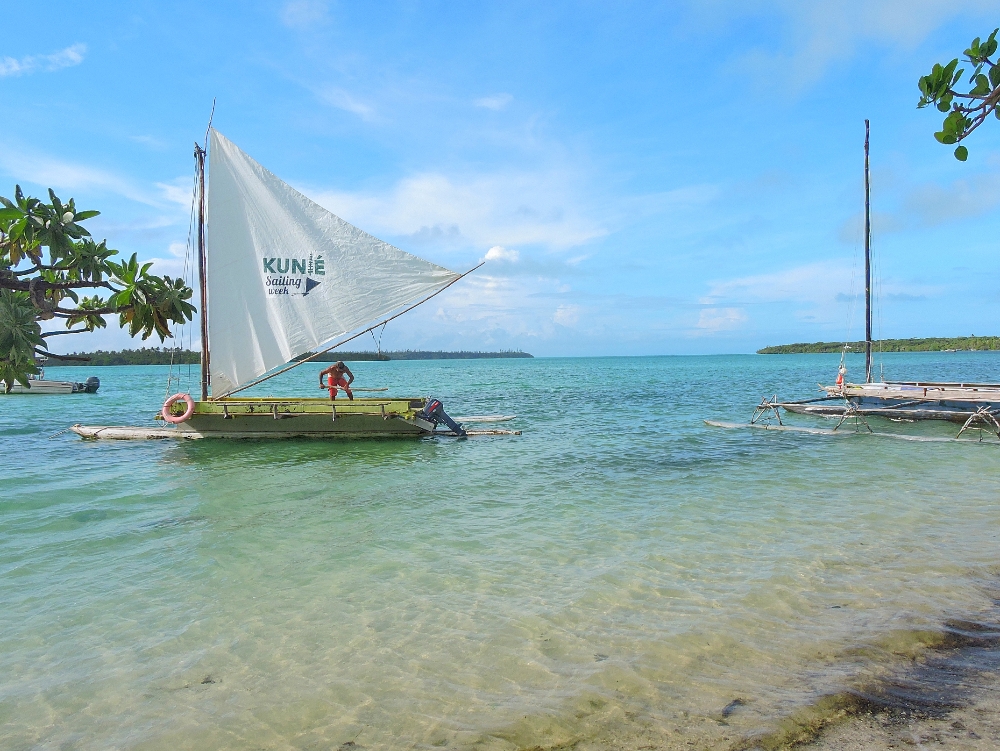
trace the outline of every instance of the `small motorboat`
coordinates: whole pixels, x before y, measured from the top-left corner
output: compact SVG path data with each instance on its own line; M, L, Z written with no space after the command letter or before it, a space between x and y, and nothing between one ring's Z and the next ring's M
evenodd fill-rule
M53 395L57 394L96 393L101 385L98 378L94 376L88 377L85 382L45 380L43 371L35 377L29 378L27 387L15 382L9 391L5 390L0 384L0 395L9 394Z

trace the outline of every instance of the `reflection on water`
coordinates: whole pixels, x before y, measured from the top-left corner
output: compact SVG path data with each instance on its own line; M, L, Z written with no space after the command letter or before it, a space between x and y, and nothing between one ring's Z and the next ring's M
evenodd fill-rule
M976 621L992 606L982 584L993 579L1000 474L993 459L1000 447L717 430L701 419L744 420L763 394L805 398L836 366L837 356L788 356L357 363L358 382L404 394L434 394L457 414L517 413L522 436L446 441L107 443L54 434L69 424L148 424L163 398L165 368L105 368L98 395L0 398L0 428L7 448L0 500L0 745L145 748L436 747L626 746L729 742L774 731L779 721L867 678L883 677L938 638L943 620L956 612ZM991 378L995 353L885 356L894 377ZM260 389L310 395L315 373L306 367ZM954 435L952 425L917 425L927 435ZM67 377L85 379L87 368L66 369Z

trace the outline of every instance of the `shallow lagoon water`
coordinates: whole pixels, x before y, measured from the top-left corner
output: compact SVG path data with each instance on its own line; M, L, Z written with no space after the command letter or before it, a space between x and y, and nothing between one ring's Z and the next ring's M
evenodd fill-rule
M507 749L577 743L582 747L715 746L766 731L798 708L912 655L949 616L975 617L989 609L1000 538L1000 446L984 443L917 443L860 435L840 437L724 430L705 426L703 418L745 421L762 395L805 398L836 374L837 355L394 362L351 364L360 385L391 387L392 393L437 395L451 414L516 413L521 437L344 442L86 442L60 431L70 424L149 424L165 395L167 367L50 368L50 378L102 378L98 395L0 397L4 470L0 484L0 747L7 749L337 748L349 743L372 749L427 747ZM887 378L998 380L998 353L885 355ZM259 388L258 393L314 395L317 366L305 366ZM879 423L876 429L951 437L957 425ZM184 388L196 388L196 374L183 365Z

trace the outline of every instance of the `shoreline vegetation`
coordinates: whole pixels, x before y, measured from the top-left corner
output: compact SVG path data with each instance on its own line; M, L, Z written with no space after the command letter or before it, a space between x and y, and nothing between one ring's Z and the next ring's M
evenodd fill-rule
M979 337L974 335L966 337L937 338L888 339L872 342L872 352L928 352L989 351L1000 350L1000 337L993 336ZM840 353L844 348L845 342L817 342L813 343L799 343L766 347L756 351L758 354ZM847 342L848 352L865 352L865 342Z
M496 352L403 350L380 352L329 352L314 358L314 362L359 361L469 359L533 358L531 354L517 350L505 350ZM107 351L101 350L83 353L72 353L73 358L88 358L83 362L90 366L196 364L200 363L200 353L189 350L174 350L167 348L143 348L135 350ZM62 366L78 366L83 363L78 359L66 361L50 359L44 363L47 368ZM296 361L304 360L309 355L301 355Z

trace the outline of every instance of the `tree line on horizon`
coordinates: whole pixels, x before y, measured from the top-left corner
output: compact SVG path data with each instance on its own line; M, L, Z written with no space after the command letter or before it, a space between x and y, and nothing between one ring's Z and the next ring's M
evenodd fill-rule
M973 335L969 337L892 339L873 341L872 346L873 351L890 352L959 351L1000 350L1000 338L994 336L980 337ZM845 342L817 342L813 343L799 343L766 347L756 351L758 354L840 353L845 347ZM846 343L849 352L865 352L865 341Z

